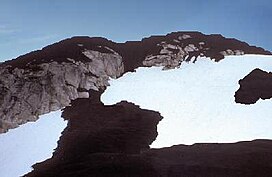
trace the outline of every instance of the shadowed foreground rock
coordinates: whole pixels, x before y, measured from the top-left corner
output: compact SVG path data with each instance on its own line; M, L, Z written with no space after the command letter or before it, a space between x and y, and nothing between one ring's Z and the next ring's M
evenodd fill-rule
M239 81L240 87L235 94L235 101L238 103L248 104L252 104L256 103L259 99L263 99L263 100L272 98L272 73L270 72L266 72L259 69L255 69L245 77Z
M156 126L162 117L157 112L141 109L133 104L126 102L122 102L112 106L104 106L100 101L100 93L91 93L92 99L79 99L72 102L72 106L64 109L63 117L69 121L67 128L64 131L57 148L52 158L34 166L34 171L25 176L28 177L133 177L238 177L271 177L272 171L272 141L266 140L257 140L249 142L242 142L230 144L196 144L191 146L179 145L167 148L155 149L150 149L149 146L155 139L157 135Z
M34 172L26 176L59 176L112 176L143 176L148 172L154 176L150 159L139 156L140 152L149 149L149 145L154 141L157 135L157 124L162 118L159 113L152 111L140 109L139 107L127 102L122 102L112 106L104 106L100 101L100 92L90 94L92 99L79 99L72 102L72 106L64 109L63 117L69 121L68 125L58 143L58 147L52 159L47 160L43 163L34 166Z
M168 177L270 177L272 174L272 141L268 140L254 140L256 141L234 143L232 144L196 144L191 146L181 145L156 150L152 149L148 152L148 155L152 160L153 167L159 175L157 176Z

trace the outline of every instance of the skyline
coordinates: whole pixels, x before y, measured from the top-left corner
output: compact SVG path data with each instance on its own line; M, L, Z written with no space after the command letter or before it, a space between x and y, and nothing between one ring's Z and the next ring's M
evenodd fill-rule
M39 1L31 0L24 2L17 0L1 0L0 13L0 61L7 60L32 51L40 49L48 45L73 36L78 36L105 37L116 42L122 42L141 39L153 35L164 35L171 32L180 31L199 31L205 34L221 34L226 37L233 38L261 47L271 51L272 49L272 24L269 23L272 16L272 3L267 0L253 1L239 0L226 2L222 1L209 0L204 2L199 0L183 1L174 0L170 1L147 1L141 0L137 1L131 1L117 0L109 2L96 0L92 1L53 0L43 1Z

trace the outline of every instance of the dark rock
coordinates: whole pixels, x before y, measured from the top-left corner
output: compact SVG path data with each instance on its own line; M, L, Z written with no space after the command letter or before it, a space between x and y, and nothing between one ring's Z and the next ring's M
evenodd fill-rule
M80 129L72 130L66 129L59 143L59 146L52 159L50 159L34 166L34 170L25 177L56 177L72 177L76 176L89 177L146 177L214 177L270 177L272 173L272 141L266 140L257 140L249 142L244 142L225 144L195 144L191 146L182 145L178 145L167 148L155 149L142 149L142 151L133 152L125 150L121 153L119 149L115 149L116 145L113 141L105 141L106 139L110 139L115 136L117 132L121 133L123 129L128 129L120 124L117 131L112 132L102 131L100 135L104 134L104 136L100 136L105 142L100 142L99 136L96 142L93 134L89 134L90 138L86 136L86 132L93 132L93 130ZM102 150L92 146L102 144ZM120 145L120 149L124 149L124 145ZM63 152L70 153L64 156ZM76 138L73 134L77 134Z
M34 166L34 172L26 176L75 176L76 174L80 176L104 176L125 176L129 174L129 176L143 176L148 170L153 174L150 170L152 169L152 164L144 157L138 157L141 152L149 149L149 145L154 141L157 135L157 124L162 118L159 113L152 111L140 109L139 107L127 102L121 102L112 106L105 106L99 101L101 92L91 93L92 98L88 99L78 99L72 102L72 106L64 108L63 117L68 120L68 124L64 131L58 143L58 147L54 153L53 158L48 160L43 163ZM80 172L81 170L85 173Z
M249 142L215 144L195 144L191 146L182 145L178 145L167 148L153 150L152 148L149 152L152 157L154 167L161 176L170 177L188 177L186 176L195 177L254 177L258 176L267 177L272 175L272 151L271 149L272 141L266 140L256 140Z
M249 74L239 81L240 87L236 92L235 95L235 100L237 103L248 104L252 104L256 103L259 99L263 99L263 100L272 98L272 73L270 72L266 72L259 69L254 69L253 71L249 73Z
M63 132L57 148L52 157L44 162L34 165L34 170L25 177L72 177L76 176L85 177L180 177L257 177L270 177L272 173L272 141L268 140L255 140L255 141L224 144L195 144L190 146L184 145L178 145L166 148L156 149L149 149L149 146L157 135L156 126L162 117L158 113L153 111L143 110L131 103L122 102L112 106L105 106L99 100L101 92L95 92L90 99L78 99L72 102L72 106L64 109L63 117L69 121L67 128Z

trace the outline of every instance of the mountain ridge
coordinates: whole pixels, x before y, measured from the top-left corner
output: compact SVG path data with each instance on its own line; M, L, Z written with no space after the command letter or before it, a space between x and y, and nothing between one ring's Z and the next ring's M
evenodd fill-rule
M105 38L99 37L87 37L85 36L69 38L45 47L40 50L31 52L0 64L0 71L2 75L0 78L0 87L2 91L0 95L2 102L0 108L2 119L0 119L0 132L4 132L21 124L29 120L36 120L38 116L51 111L63 108L70 104L71 100L89 97L88 90L104 90L109 84L108 79L121 77L124 73L134 71L139 67L144 67L161 66L165 69L172 69L180 67L182 62L196 61L201 56L207 57L217 62L221 60L226 56L231 55L258 54L267 55L272 55L270 52L258 47L251 46L244 42L234 39L228 39L219 34L211 35L206 35L199 32L174 32L163 36L152 36L148 38L144 38L140 41L130 41L123 43L116 43ZM53 87L44 84L49 82ZM32 90L29 94L29 89Z
M133 103L122 101L116 104L108 106L101 102L100 96L109 85L109 80L122 77L124 73L133 71L139 67L160 67L164 69L172 69L179 68L183 62L193 63L203 56L217 63L229 55L240 55L249 54L272 55L272 53L261 48L255 47L234 39L225 38L221 35L205 35L199 32L174 32L163 36L152 36L148 38L144 38L140 41L130 41L123 43L116 43L105 38L97 37L73 37L45 47L41 50L35 51L6 62L0 64L0 133L4 133L9 130L27 122L37 120L39 116L55 110L63 110L62 117L68 121L68 125L63 132L52 158L34 165L34 171L25 175L30 177L43 176L99 176L103 177L112 176L157 177L190 176L203 176L207 177L218 176L224 177L239 176L247 177L260 176L267 177L272 175L272 163L271 140L258 140L247 142L217 144L211 143L197 144L190 146L178 145L167 148L153 149L148 147L158 134L157 125L162 118L159 112L143 109ZM250 88L247 92L250 98L251 93ZM272 82L268 78L266 82Z
M141 56L136 56L142 60L146 57L152 48L157 47L153 45L157 45L161 42L168 42L172 44L173 40L177 39L183 35L187 35L191 36L182 41L186 44L193 43L191 44L196 44L196 42L209 42L208 46L212 44L211 50L216 50L211 52L213 54L208 54L208 56L217 60L224 58L224 56L220 55L219 52L229 49L234 50L244 50L244 54L255 54L272 55L272 53L260 47L252 46L249 45L245 42L240 41L234 38L226 38L219 34L212 34L206 35L200 32L194 31L187 31L183 32L179 31L180 32L175 32L169 33L165 35L151 35L150 37L146 37L139 41L129 41L118 43L103 37L76 36L62 40L58 42L49 45L39 50L34 51L20 56L11 60L6 61L0 64L3 65L15 65L15 67L24 67L29 61L33 60L33 57L41 58L44 57L68 57L69 55L64 55L60 56L55 53L63 53L63 50L68 51L74 51L78 50L80 51L84 50L78 46L75 45L79 44L85 44L87 49L101 52L105 53L112 52L104 48L100 48L97 46L103 46L110 47L121 55L126 55L124 51L125 50L129 49L134 47L137 52L142 51L139 53L148 53ZM80 59L84 60L84 57L80 56L76 56ZM36 65L43 62L41 61L37 61ZM146 46L148 46L148 52L146 52ZM227 46L223 46L223 44L227 44ZM218 45L218 49L216 49L216 45ZM158 49L152 51L157 52ZM139 51L136 50L140 47ZM215 45L212 43L218 43ZM70 53L73 55L75 53ZM65 60L62 58L63 62ZM43 61L48 62L50 61Z

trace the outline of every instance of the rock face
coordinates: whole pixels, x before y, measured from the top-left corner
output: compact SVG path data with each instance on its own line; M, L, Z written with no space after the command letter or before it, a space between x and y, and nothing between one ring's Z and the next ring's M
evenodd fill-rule
M112 172L119 171L121 176L127 172L122 170L121 164L125 161L130 161L127 156L132 159L136 158L141 152L149 149L149 145L154 141L157 135L157 124L162 118L159 113L152 111L140 109L139 107L127 102L121 102L115 105L109 106L104 106L100 101L100 95L101 93L93 91L90 99L78 99L72 102L72 106L64 108L63 117L69 121L67 128L63 132L62 136L58 143L58 147L54 153L53 158L34 166L35 170L26 176L92 176L100 176L106 173L110 176L113 175ZM142 159L137 163L142 163L148 165L147 167L142 166L138 167L128 167L132 164L124 164L127 168L131 168L137 174L142 173L140 168L150 169L152 165ZM89 162L86 164L81 162L82 159L90 160L92 161L93 167L89 166ZM92 172L81 173L80 171L86 167L90 169ZM68 172L64 169L71 165L71 172ZM88 156L92 157L89 159Z
M144 62L143 60L143 65L148 66L162 66L166 69L170 69L174 68L179 67L182 62L187 61L187 62L191 61L195 62L199 56L205 56L218 61L229 55L240 55L253 53L258 52L269 54L270 53L262 52L256 48L248 45L245 43L238 41L234 39L227 39L220 35L202 35L201 33L189 32L186 33L173 33L169 35L165 38L159 37L153 37L153 40L158 42L156 45L157 49L153 53L146 56Z
M97 51L87 50L82 53L89 58L89 61L84 62L75 60L68 58L66 62L59 63L54 61L47 63L43 63L35 65L30 63L27 65L28 69L16 68L12 69L8 66L4 66L0 68L0 106L0 132L4 132L10 128L14 128L23 123L36 120L40 115L63 108L69 105L71 101L80 98L88 98L89 96L88 90L99 90L108 86L108 81L110 77L113 78L119 77L124 71L124 67L121 56L116 53L102 53Z
M254 69L253 71L249 73L249 74L239 81L240 87L236 92L235 95L235 100L237 103L248 104L252 104L256 103L259 99L268 99L272 98L272 73L270 72L266 72L259 69Z

